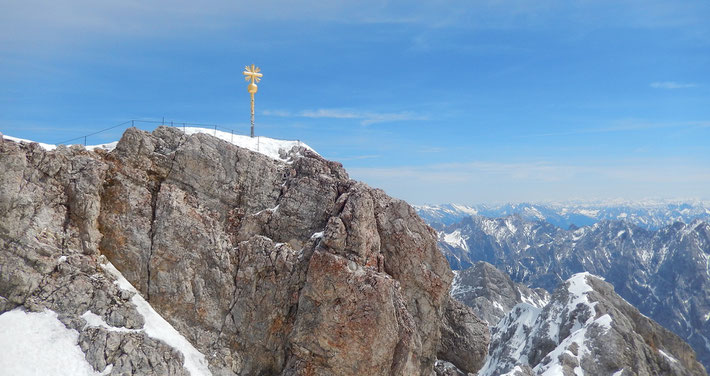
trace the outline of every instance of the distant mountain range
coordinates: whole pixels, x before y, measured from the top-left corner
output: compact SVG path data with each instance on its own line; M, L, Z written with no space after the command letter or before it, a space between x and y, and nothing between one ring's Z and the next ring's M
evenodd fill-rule
M480 261L487 261L511 276L512 280L532 288L543 288L551 292L574 273L587 272L600 276L613 285L617 293L645 314L680 336L692 346L703 364L710 369L710 223L700 219L694 219L689 223L675 222L676 218L664 217L659 215L646 218L643 223L673 223L654 230L645 228L631 221L632 215L623 220L601 220L591 225L578 228L564 229L543 220L519 214L497 218L489 218L481 216L466 217L459 222L443 227L439 232L439 246L454 269L465 269ZM675 207L675 213L699 211L698 207L688 206ZM623 212L618 208L614 211L609 209L604 213Z
M624 220L646 229L656 229L679 221L689 223L696 219L710 220L710 202L697 201L693 202L671 202L663 201L629 202L612 202L584 203L547 203L541 204L525 203L493 205L463 205L457 204L423 205L415 206L418 214L434 228L440 230L444 227L459 222L464 218L473 215L477 215L494 218L517 214L529 220L543 220L558 227L566 229L571 226L580 227L594 224L603 220Z

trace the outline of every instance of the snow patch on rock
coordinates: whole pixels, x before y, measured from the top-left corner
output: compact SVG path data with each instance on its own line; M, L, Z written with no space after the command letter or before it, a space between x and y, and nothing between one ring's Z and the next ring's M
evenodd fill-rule
M243 148L259 153L276 160L287 162L289 161L288 152L294 147L302 147L317 154L311 147L300 141L282 140L259 136L253 137L235 134L218 130L198 127L175 127L182 131L187 135L191 135L199 133L207 134L226 141ZM41 143L30 140L4 135L2 135L3 138L12 141L22 143L36 143L45 150L51 151L56 149L58 145ZM88 145L83 147L88 150L103 149L110 151L114 149L119 141L112 142L95 145Z
M193 127L187 127L183 128L178 128L188 135L200 133L208 134L231 143L237 146L242 147L280 161L288 161L286 153L294 147L303 147L315 153L311 147L299 141L282 140L259 136L255 137L234 134L227 132L212 129Z
M25 139L4 135L2 135L3 138L9 140L20 143L25 143L27 144L36 143L45 150L50 151L57 149L57 145L37 142L31 140ZM90 150L102 149L109 150L113 150L116 146L118 141L94 145L82 145L85 149Z
M83 319L87 322L86 326L93 327L99 327L110 331L125 332L140 332L143 330L135 329L130 329L123 327L114 327L109 325L99 316L90 311L86 311L81 317Z
M131 302L135 305L138 312L144 317L145 323L143 329L148 336L162 341L174 348L182 354L184 358L184 367L189 371L192 376L196 376L211 375L205 356L201 353L183 336L159 314L150 305L140 294L110 262L100 265L117 279L115 282L120 288L134 293ZM89 316L92 322L96 323L95 319ZM107 325L102 319L100 325Z

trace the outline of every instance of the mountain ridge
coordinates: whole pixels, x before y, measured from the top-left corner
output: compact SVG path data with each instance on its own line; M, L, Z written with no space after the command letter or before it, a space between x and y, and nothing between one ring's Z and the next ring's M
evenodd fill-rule
M647 230L627 221L611 220L601 221L589 226L566 230L542 221L529 221L518 214L505 217L492 219L478 216L465 218L459 224L451 225L439 234L439 245L454 269L468 267L478 261L487 261L509 274L513 281L533 287L542 287L551 292L566 278L577 272L590 272L604 278L615 287L617 293L645 314L688 341L693 346L703 364L710 364L710 273L710 223L697 219L689 224L679 222L654 230ZM446 243L447 236L454 233L458 236L455 242ZM467 247L458 247L463 242Z
M614 201L592 202L536 203L511 203L491 205L482 204L478 205L445 204L435 205L419 205L415 206L418 213L424 220L439 231L444 227L458 222L466 217L479 215L491 218L497 218L517 214L529 220L544 220L558 227L566 229L571 226L580 227L591 225L602 220L625 220L647 229L656 229L673 223L677 221L689 223L696 219L710 220L710 202L698 200L677 201L672 200L636 201L612 200Z

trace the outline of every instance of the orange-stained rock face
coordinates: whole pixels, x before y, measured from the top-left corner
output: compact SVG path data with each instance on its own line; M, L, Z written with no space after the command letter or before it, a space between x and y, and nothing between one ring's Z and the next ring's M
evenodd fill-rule
M292 348L296 355L289 365L295 373L302 368L296 360L312 365L319 375L330 372L337 374L388 374L392 365L396 347L399 341L400 316L408 314L398 302L397 282L389 276L360 266L340 256L316 250L311 258L307 278L299 299L299 310L301 314L297 317L291 338Z

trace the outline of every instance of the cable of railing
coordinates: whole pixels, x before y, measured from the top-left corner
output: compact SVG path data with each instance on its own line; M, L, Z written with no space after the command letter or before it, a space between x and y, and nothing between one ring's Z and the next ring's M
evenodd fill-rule
M87 137L95 135L115 128L131 123L130 119L129 121L124 122L102 130L89 134L70 139L59 143L60 144L65 144L70 141L72 141L83 138L85 142Z
M213 128L214 127L225 129L227 129L219 125L213 124L199 123L179 122L171 121L170 123L174 125L175 123L180 124L184 125L183 126L187 125L191 125L209 127ZM158 124L164 125L168 126L165 121L144 120L134 119L135 122L145 123Z
M130 123L133 128L136 123L159 124L166 126L170 126L175 128L179 128L179 125L182 124L183 132L186 132L186 127L189 126L209 127L213 129L213 135L216 136L216 130L221 129L230 132L230 141L233 142L235 133L238 135L245 136L231 128L224 127L216 124L178 122L170 121L168 125L163 118L163 121L149 120L132 119L119 124L85 135L80 136L60 142L59 144L65 144L71 141L84 139L84 145L86 145L88 137L96 135L125 125ZM260 149L260 140L258 135L257 138L257 149ZM285 141L287 140L276 138L272 139ZM301 140L296 140L297 144L301 144Z

